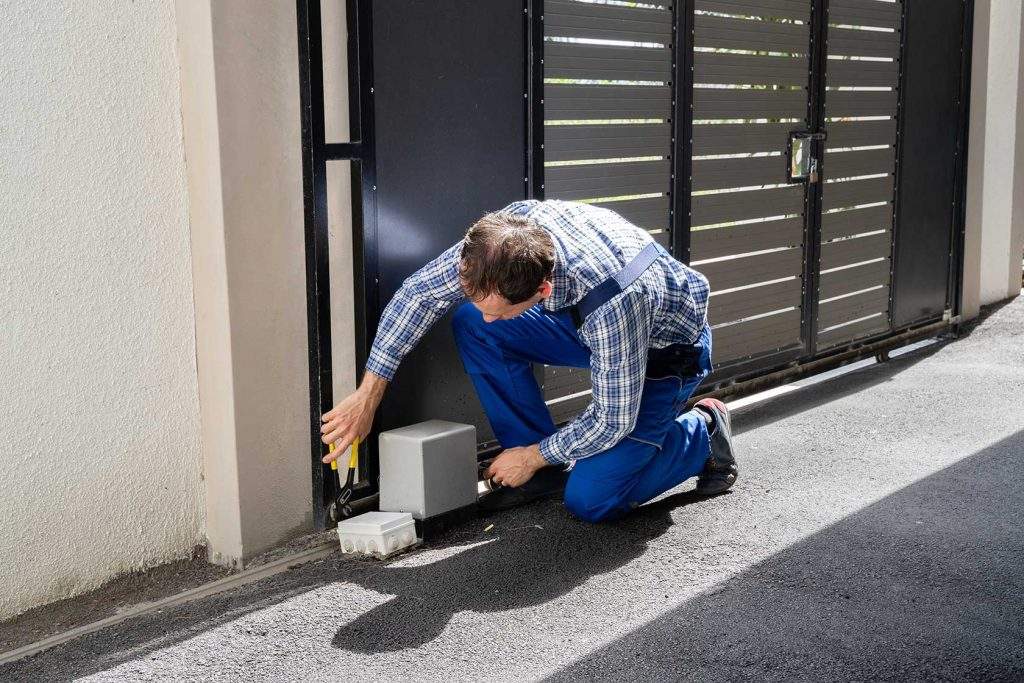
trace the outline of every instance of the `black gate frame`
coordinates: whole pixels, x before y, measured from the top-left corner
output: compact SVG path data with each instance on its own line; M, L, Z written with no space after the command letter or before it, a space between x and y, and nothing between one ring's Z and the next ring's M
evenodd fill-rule
M337 493L337 482L330 469L320 462L327 449L320 440L320 415L333 406L326 170L328 161L349 161L352 165L352 217L356 307L356 368L364 367L382 308L377 284L376 177L374 133L372 0L347 0L350 143L331 143L326 140L321 15L321 0L296 0L298 30L309 363L310 442L314 528L326 528L325 504ZM751 392L874 355L883 357L886 350L915 339L958 329L962 290L970 79L974 0L962 0L964 14L959 102L960 131L957 143L956 186L952 247L946 314L940 319L919 321L818 353L813 333L817 307L816 267L820 246L820 184L808 190L805 209L812 212L805 233L805 262L802 334L807 341L807 350L789 350L727 364L716 369L699 390L699 395L731 396ZM673 252L684 262L690 262L690 195L692 160L692 101L684 97L693 87L693 26L687 19L693 16L694 0L678 0L675 4L672 145L671 231ZM544 198L543 131L543 0L523 0L527 60L524 111L527 120L528 142L525 152L528 196ZM824 122L824 79L817 76L825 65L826 0L813 0L811 82L808 114L812 130L820 130ZM375 494L378 470L375 440L369 438L359 457L363 480L356 490L356 498ZM908 0L904 0L904 31ZM897 175L901 151L897 146Z
M372 19L369 0L347 0L347 12L350 143L328 143L325 136L325 121L321 5L320 0L297 0L298 48L300 83L305 249L306 262L311 456L314 527L322 530L327 524L325 505L338 493L338 481L321 459L327 450L321 440L321 415L334 406L331 345L330 283L326 172L328 161L349 161L352 165L352 203L353 251L356 306L356 352L357 368L366 362L369 343L376 331L376 317L367 315L369 304L378 300L376 280L367 264L376 264L375 214L375 163L372 70ZM364 482L355 493L357 497L371 493L366 482L375 482L377 478L377 460L372 439L361 449L360 464Z

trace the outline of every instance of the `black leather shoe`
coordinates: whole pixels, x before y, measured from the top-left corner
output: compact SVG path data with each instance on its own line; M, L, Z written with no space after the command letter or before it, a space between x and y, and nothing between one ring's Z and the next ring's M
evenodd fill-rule
M507 487L499 486L482 495L478 500L478 511L482 514L486 514L514 508L537 500L563 494L569 474L562 466L547 466L537 471L532 478L520 487Z
M738 469L733 448L730 415L724 403L716 399L709 398L698 401L694 408L704 411L712 417L714 424L710 431L711 454L698 478L696 492L702 495L716 495L724 492L733 486L738 477Z

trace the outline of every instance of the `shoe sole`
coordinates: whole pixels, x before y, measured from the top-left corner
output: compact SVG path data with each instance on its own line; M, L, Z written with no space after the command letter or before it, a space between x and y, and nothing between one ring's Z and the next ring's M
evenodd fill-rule
M716 477L710 484L704 485L698 484L695 491L698 495L709 496L718 495L727 491L732 488L738 478L738 472L733 472L723 477Z

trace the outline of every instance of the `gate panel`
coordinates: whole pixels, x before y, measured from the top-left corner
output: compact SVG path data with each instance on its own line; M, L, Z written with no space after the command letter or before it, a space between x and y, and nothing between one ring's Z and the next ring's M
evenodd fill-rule
M376 322L382 309L407 276L462 237L469 225L485 213L525 196L526 109L522 93L526 61L522 5L519 0L434 2L426 0L373 0L373 18L376 181L376 262L366 266L379 277L379 300L370 318ZM438 405L443 405L446 419L475 424L480 441L490 438L490 429L463 368L446 319L439 322L405 359L382 405L380 428L387 429L438 416Z
M665 246L672 245L670 224L672 72L673 8L632 7L565 0L547 0L544 4L544 198L582 201L611 209L649 232ZM543 390L556 423L567 420L586 406L590 399L589 374L586 370L544 367Z
M822 350L890 329L890 288L896 160L901 5L880 0L829 0L825 109L826 146L823 169L820 269L816 347Z
M691 223L691 264L709 278L712 294L708 312L714 331L716 366L803 346L801 338L805 221L805 187L786 184L786 151L790 131L807 128L811 0L695 0L694 35L694 106Z
M955 296L948 291L956 284L957 259L953 235L961 218L964 177L957 172L963 168L964 145L962 130L965 105L963 61L964 12L968 11L960 0L908 1L907 16L909 40L906 51L902 152L899 203L899 227L896 243L893 322L898 326L942 316L945 309L954 307Z

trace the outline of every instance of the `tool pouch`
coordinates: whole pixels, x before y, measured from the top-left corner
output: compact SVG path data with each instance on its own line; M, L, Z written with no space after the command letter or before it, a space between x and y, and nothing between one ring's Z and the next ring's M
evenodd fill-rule
M701 371L700 364L700 359L704 346L700 342L693 344L673 344L660 349L650 349L648 353L646 376L651 379L657 379L669 376L674 376L684 380L694 377Z

